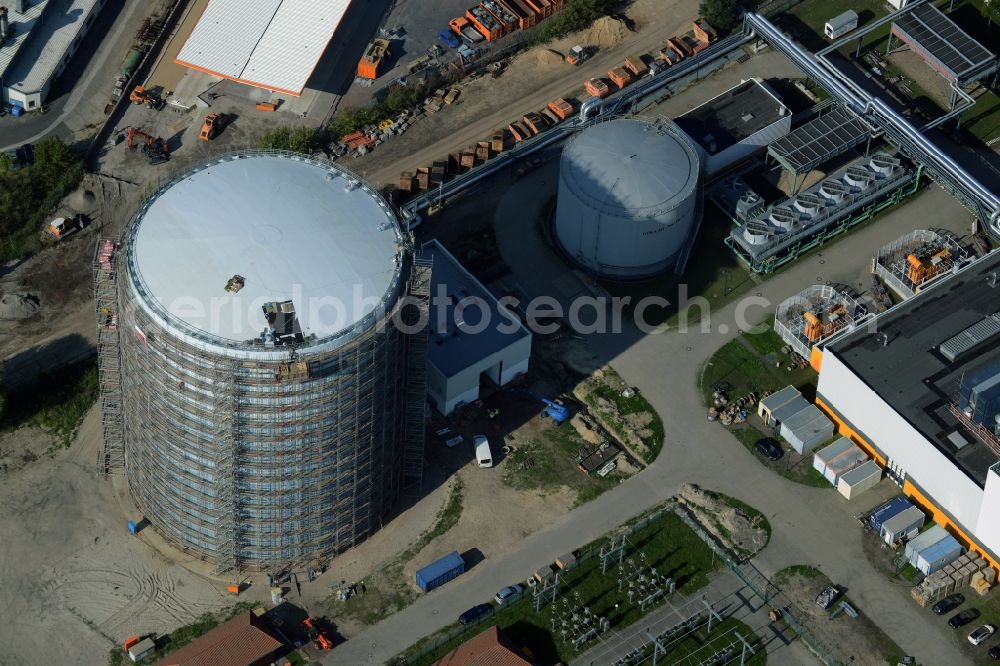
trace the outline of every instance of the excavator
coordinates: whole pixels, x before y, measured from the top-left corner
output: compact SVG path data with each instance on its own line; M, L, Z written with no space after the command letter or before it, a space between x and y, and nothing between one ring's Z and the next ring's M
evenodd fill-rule
M165 140L159 137L154 137L138 128L134 127L127 127L127 145L130 150L135 150L137 143L142 141L142 152L148 159L150 163L154 165L166 162L169 158L169 149Z
M130 93L130 101L136 104L145 104L150 108L159 111L165 104L162 98L158 95L148 91L141 85L137 85L134 90Z
M328 636L325 628L317 626L316 619L312 617L307 617L302 624L310 640L313 640L317 648L324 651L332 649L334 645L332 640Z

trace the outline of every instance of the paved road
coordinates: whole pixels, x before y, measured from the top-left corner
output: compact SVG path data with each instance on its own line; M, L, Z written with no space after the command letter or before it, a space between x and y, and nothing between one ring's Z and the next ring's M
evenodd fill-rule
M523 579L527 572L588 541L674 494L682 483L691 482L735 496L766 513L774 530L770 544L754 562L768 576L787 566L801 563L817 565L836 582L847 587L854 602L908 653L917 655L923 664L956 664L964 661L933 617L910 602L867 562L861 548L862 532L853 516L858 509L832 490L807 487L784 480L761 465L718 424L707 422L696 381L708 358L737 332L737 315L744 310L756 321L764 320L777 303L819 279L856 283L875 248L913 229L915 209L928 220L962 218L964 209L935 186L915 203L887 216L874 225L859 230L812 258L798 263L761 285L750 308L742 300L711 314L712 332L644 334L632 326L619 335L592 335L587 338L591 349L608 361L631 384L638 386L663 418L667 439L659 459L642 473L565 516L559 523L528 537L517 551L493 560L484 544L486 560L461 578L432 593L342 645L323 660L328 664L378 663L392 657L422 637L446 625L475 602L492 597L498 587ZM497 235L501 253L529 295L535 295L567 273L567 268L541 243L525 201L545 202L545 197L517 185L501 202L497 211ZM556 174L551 164L531 177L540 191Z
M65 140L71 140L73 134L93 123L103 122L103 109L110 96L113 80L141 22L152 8L153 3L111 0L99 14L96 23L86 36L82 47L74 56L69 68L55 85L59 86L72 82L71 88L46 102L47 114L30 113L17 119L6 116L0 119L0 140L7 144L1 150L8 150L25 143L35 142L47 135L54 134Z

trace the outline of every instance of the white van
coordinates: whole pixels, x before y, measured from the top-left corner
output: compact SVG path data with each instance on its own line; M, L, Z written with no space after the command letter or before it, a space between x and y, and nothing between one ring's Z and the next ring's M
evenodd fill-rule
M486 436L482 435L476 435L473 440L476 459L479 467L484 468L488 468L493 467L492 454L489 442Z

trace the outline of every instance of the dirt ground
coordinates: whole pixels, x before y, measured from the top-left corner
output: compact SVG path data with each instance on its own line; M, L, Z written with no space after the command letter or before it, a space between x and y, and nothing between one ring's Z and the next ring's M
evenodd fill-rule
M861 614L857 620L842 613L831 621L826 612L814 602L818 593L832 582L825 576L819 573L814 579L801 575L781 576L775 580L782 592L781 602L789 602L794 608L797 619L804 623L809 631L831 651L833 657L841 663L863 666L885 666L887 656L902 656L902 651L864 613L864 609L855 607Z
M608 69L617 66L629 54L650 52L660 49L667 38L676 33L685 31L697 12L697 3L692 0L637 0L624 11L634 30L622 29L611 19L603 20L601 26L569 35L563 39L522 53L513 59L498 79L483 76L463 83L459 102L421 120L405 133L380 146L366 157L342 159L344 164L377 184L396 183L400 170L412 170L483 138L529 111L543 108L548 102L561 97L580 97L583 93L583 82L589 78L607 75ZM562 61L561 55L576 44L596 49L596 55L575 68ZM510 100L519 100L515 107L511 107Z
M945 79L935 71L918 55L909 49L895 51L889 55L888 61L914 82L931 97L932 101L942 109L947 109L950 95L949 85Z

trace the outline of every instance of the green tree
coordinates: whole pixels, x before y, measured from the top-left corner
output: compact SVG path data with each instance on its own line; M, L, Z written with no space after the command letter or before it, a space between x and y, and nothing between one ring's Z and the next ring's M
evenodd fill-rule
M323 134L315 128L301 127L278 127L262 135L259 140L258 145L260 149L275 149L308 154L318 149L322 146L324 138Z
M736 25L740 15L740 10L739 3L735 0L702 0L699 6L699 13L706 18L712 26L721 31L728 31Z
M0 153L0 173L4 173L12 170L13 166L13 160L9 154L5 152Z

